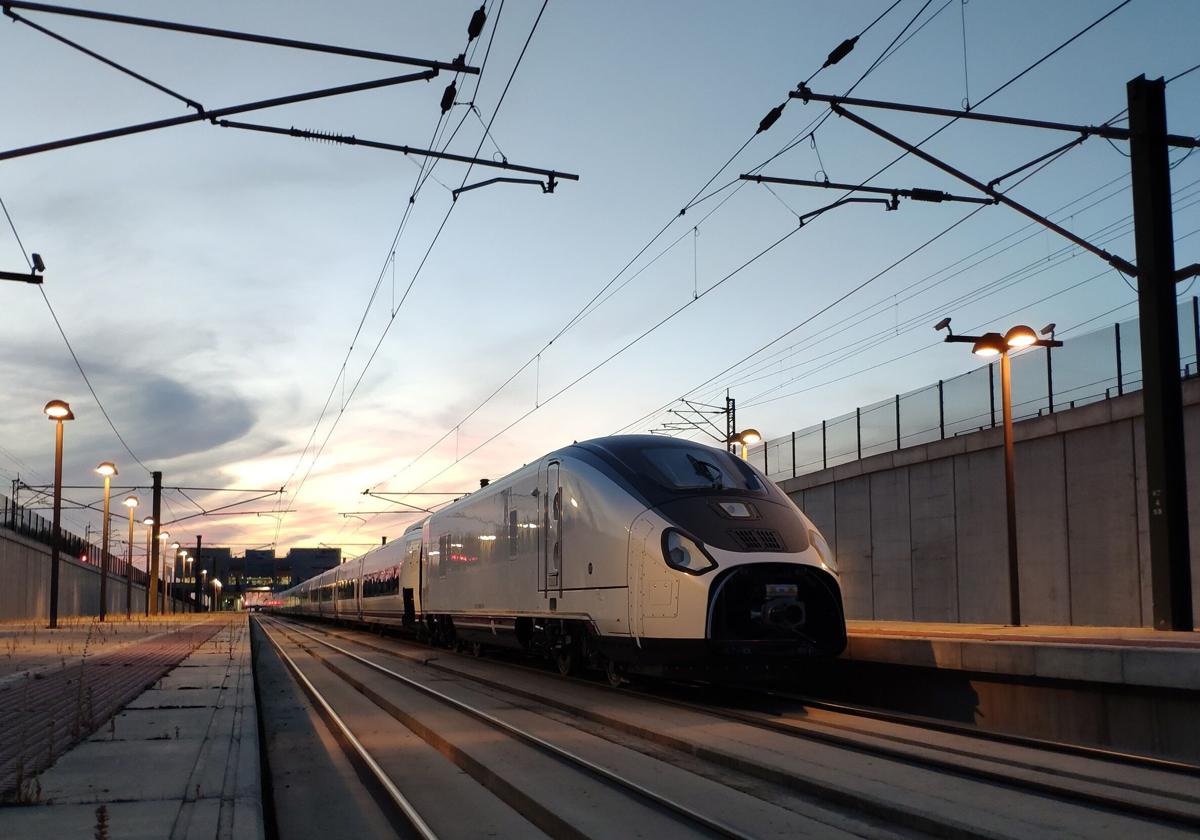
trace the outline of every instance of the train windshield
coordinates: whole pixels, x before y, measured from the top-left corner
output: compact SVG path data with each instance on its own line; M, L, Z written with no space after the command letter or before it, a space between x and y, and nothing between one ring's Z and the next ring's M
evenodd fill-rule
M681 490L697 490L714 491L729 490L745 492L763 491L762 483L751 469L727 453L705 447L651 447L640 449L640 453L652 468L652 478L666 486Z

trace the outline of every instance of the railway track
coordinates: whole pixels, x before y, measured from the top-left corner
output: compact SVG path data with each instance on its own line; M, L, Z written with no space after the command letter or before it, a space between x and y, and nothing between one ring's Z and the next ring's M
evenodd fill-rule
M383 769L383 762L373 754L368 739L358 737L347 717L336 710L312 672L317 667L352 686L358 693L401 723L530 823L529 828L552 837L630 836L751 838L763 836L835 836L835 827L795 815L791 825L778 814L771 816L777 828L765 834L731 824L715 810L703 811L658 788L561 745L562 736L552 739L500 717L476 703L470 703L376 662L330 640L284 622L270 619L261 622L269 640L310 696L404 816L407 829L420 838L439 836L411 797L400 790L406 784ZM443 712L449 711L483 726L462 727L462 719L437 714L437 710L413 710L413 693L434 700ZM523 765L546 780L542 791L532 790L515 779ZM582 807L564 800L556 810L553 791L584 791ZM311 657L307 667L286 650L289 643ZM493 736L503 735L509 744L497 753ZM492 749L477 750L471 745L492 740ZM489 761L501 754L508 759L502 764ZM442 796L452 798L455 794L445 789ZM461 827L445 834L459 835Z
M854 715L854 708L812 703L807 716L715 707L676 698L617 689L615 693L766 732L786 735L797 743L810 742L869 757L1037 798L1035 803L1056 802L1142 824L1142 833L1186 836L1200 827L1200 804L1193 766L1120 755L1111 761L1091 750L1040 750L1027 739L972 738L968 733L922 728L898 715L882 721L872 714ZM579 681L523 666L455 655L441 649L431 658L430 649L399 641L382 644L360 632L342 633L322 628L313 634L305 627L310 639L330 646L332 638L363 651L382 653L522 699L659 746L680 751L840 807L855 809L909 829L942 836L1003 836L950 817L932 816L925 807L912 808L839 785L830 779L787 777L776 767L761 766L713 745L697 744L662 730L538 687L523 688L504 674L491 673L497 668L524 669L538 680L583 688ZM593 695L606 695L608 687L587 681L586 690ZM873 722L866 728L850 723L856 716ZM798 702L807 699L784 695L771 699Z

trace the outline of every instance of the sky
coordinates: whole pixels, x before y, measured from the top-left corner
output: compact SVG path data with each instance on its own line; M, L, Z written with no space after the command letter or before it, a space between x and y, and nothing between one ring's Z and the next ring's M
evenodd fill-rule
M47 399L68 399L78 418L67 426L63 483L90 486L66 495L89 504L99 499L98 461L116 461L119 486L145 486L152 468L172 487L287 489L286 496L242 505L246 515L194 517L168 527L180 541L246 547L330 544L356 555L415 520L362 491L467 491L575 440L660 426L673 399L739 400L738 420L772 438L974 367L968 353L938 344L931 324L946 314L960 331L1056 321L1064 339L1135 315L1135 293L1107 265L1004 207L987 207L899 264L892 264L976 208L960 204L849 205L797 226L797 216L832 202L840 192L739 183L741 173L859 183L898 155L894 146L836 115L799 143L825 106L791 100L775 126L755 136L759 121L831 52L892 5L888 2L546 2L489 0L486 29L467 54L483 75L459 79L457 103L442 122L438 104L450 76L247 114L240 119L485 157L580 175L546 195L534 185L496 184L451 198L451 188L505 173L443 160L428 175L392 248L422 164L418 156L194 124L0 161L0 193L25 246L46 262L44 291L125 448L100 412L36 286L0 282L0 479L48 484L53 470L53 431L40 411ZM901 33L897 49L865 76L854 95L952 108L972 105L1116 5L1119 0L901 0L859 39L848 58L812 77L813 91L843 94ZM982 105L984 111L1095 125L1123 112L1130 78L1172 76L1199 63L1200 6L1189 0L1134 0ZM27 17L211 108L410 72L405 66L28 12ZM184 104L16 22L0 28L0 91L2 149L187 113ZM473 2L78 2L70 5L447 61L463 51ZM1132 261L1127 148L1092 137L1011 191L1012 196ZM959 121L924 147L986 182L1072 138L1044 131ZM1200 154L1172 169L1178 265L1200 260ZM1200 70L1167 85L1170 130L1200 135ZM871 183L971 194L971 188L910 157ZM253 497L251 492L167 492L164 521ZM861 115L914 142L943 125L938 117L860 110ZM24 254L11 230L0 227L0 270L24 270ZM100 521L92 510L67 510L65 527L77 532ZM763 355L750 354L795 327Z

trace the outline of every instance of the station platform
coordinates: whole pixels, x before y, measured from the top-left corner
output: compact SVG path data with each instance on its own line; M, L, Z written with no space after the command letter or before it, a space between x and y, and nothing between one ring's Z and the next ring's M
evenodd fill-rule
M134 642L118 643L86 667L94 675L79 690L86 719L82 724L84 739L60 755L41 773L28 773L29 752L24 760L27 775L15 788L10 784L0 814L0 834L9 840L57 837L152 838L261 838L264 832L257 726L257 713L247 620L244 615L218 614L181 620L171 630ZM7 689L21 699L59 676L55 662L39 667L31 660L29 674L9 674ZM33 742L37 753L54 748L41 743L47 736L40 708L34 703L18 702L24 734L16 754ZM144 675L131 700L118 702L116 715L107 717L104 701L141 668L153 668L147 689ZM68 661L66 671L84 670Z
M1025 678L1037 678L1156 688L1200 690L1200 632L1163 632L1148 628L1126 628L1066 626L1017 626L858 620L847 622L849 640L843 659Z

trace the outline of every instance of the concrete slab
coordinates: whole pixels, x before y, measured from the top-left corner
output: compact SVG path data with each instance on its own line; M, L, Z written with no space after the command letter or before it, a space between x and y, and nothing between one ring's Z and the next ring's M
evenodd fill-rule
M1034 675L1036 660L1032 646L1017 643L995 642L962 642L961 647L961 666L964 670L1024 676Z
M837 525L835 532L835 549L840 571L845 613L849 618L874 618L872 587L871 525L869 479L862 476L840 482L835 487L835 517Z
M1121 651L1101 649L1052 645L1039 645L1034 647L1035 675L1058 679L1068 679L1098 682L1117 683L1122 681Z
M866 661L971 671L1021 677L1030 676L1143 687L1200 690L1200 633L1170 633L1141 628L1103 628L1060 626L1036 626L1014 627L997 625L870 621L852 621L848 622L849 642L844 658Z
M160 739L144 739L133 741L86 741L64 755L41 779L42 798L48 803L99 803L113 801L163 800L182 796L182 787L194 763L197 750L197 738L193 737L185 741L168 737ZM147 755L153 755L152 767L147 764Z
M4 838L94 836L103 806L107 838L260 838L264 836L258 756L256 709L246 618L233 618L210 643L206 643L160 682L174 687L148 689L87 740L66 753L37 779L35 804L3 810Z
M60 837L84 838L97 836L98 826L101 822L100 809L104 809L104 820L110 840L162 840L170 835L178 809L176 802L144 801L140 802L115 802L96 804L69 804L35 807L9 808L3 812L4 837L8 840L43 840Z
M125 710L114 717L87 740L93 741L115 741L160 740L202 737L203 727L211 715L211 708L201 707L182 709L147 709Z
M1128 684L1200 690L1200 651L1190 652L1156 649L1122 649L1121 654L1121 665L1122 681Z
M223 690L219 689L198 689L176 688L174 689L149 689L127 706L128 709L153 709L176 708L212 707L216 703Z

